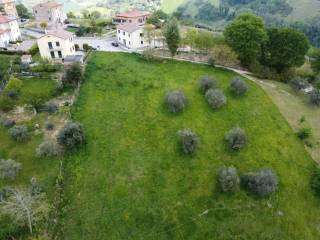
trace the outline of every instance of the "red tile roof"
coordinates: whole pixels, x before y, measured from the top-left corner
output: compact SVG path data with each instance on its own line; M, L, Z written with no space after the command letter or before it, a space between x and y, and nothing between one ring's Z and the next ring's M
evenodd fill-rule
M4 15L0 15L0 24L8 23L14 20L17 20L14 18L10 18Z
M7 32L10 32L10 30L6 29L4 30L0 29L0 35L1 35Z
M150 15L150 13L145 11L133 10L131 11L130 11L122 13L117 14L116 17L125 18L134 18L146 16Z

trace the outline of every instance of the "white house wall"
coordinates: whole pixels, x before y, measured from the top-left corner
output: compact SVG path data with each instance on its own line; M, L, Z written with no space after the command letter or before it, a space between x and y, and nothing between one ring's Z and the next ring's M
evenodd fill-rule
M146 47L149 45L147 41L146 41L144 37L144 33L143 28L141 28L131 33L118 29L117 32L117 41L128 48L132 49L136 49ZM142 37L141 35L142 33Z

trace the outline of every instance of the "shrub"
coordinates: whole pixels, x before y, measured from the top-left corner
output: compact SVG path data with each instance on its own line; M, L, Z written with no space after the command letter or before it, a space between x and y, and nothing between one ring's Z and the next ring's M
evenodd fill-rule
M36 155L39 157L50 157L59 156L61 154L61 150L59 146L56 143L52 142L43 142L43 143L39 145L39 146L36 150Z
M10 159L8 160L1 159L0 162L0 179L9 179L14 180L16 176L21 169L21 164L15 161Z
M11 76L5 88L6 91L14 91L18 92L22 89L23 83L22 81L17 78L16 78L12 76Z
M14 99L18 96L18 92L15 90L8 90L7 92L7 96L12 99Z
M210 89L206 92L205 96L210 106L215 109L221 108L222 106L226 105L227 101L227 100L224 94L221 90L214 89Z
M179 90L175 90L177 91L172 91L167 94L165 99L167 107L169 112L176 113L180 112L184 110L188 103L188 101L183 92Z
M309 128L303 127L305 128L300 129L297 133L298 138L302 140L304 140L310 138L312 134L312 130Z
M76 123L67 123L60 131L58 134L57 139L58 143L64 147L68 150L72 150L80 146L85 142L85 138L82 126L80 124Z
M201 76L200 83L200 90L202 93L206 93L209 89L212 89L217 87L217 82L215 80L208 76L203 76L202 78Z
M237 172L236 168L232 167L223 167L219 172L218 180L222 191L225 192L234 192L238 190L239 189L240 179Z
M215 66L215 61L214 57L210 56L208 59L208 64L213 67Z
M274 171L271 169L264 169L256 173L250 173L246 175L242 178L244 186L251 192L261 197L264 197L269 195L277 190L278 186L278 178Z
M247 139L246 134L244 130L240 128L234 128L230 130L230 131L226 133L225 138L231 148L235 150L238 150L242 148L246 145Z
M241 96L245 94L246 94L247 90L248 92L248 87L246 83L242 80L238 78L234 78L231 82L230 84L230 88L231 92L235 95Z
M57 112L59 107L58 106L57 104L51 102L46 104L45 104L42 110L49 113L55 113Z
M13 101L10 97L9 97L5 95L0 95L0 109L4 111L9 111L13 109L15 105L14 99Z
M86 43L84 44L83 45L83 49L86 53L87 52L92 48Z
M13 120L7 119L3 119L5 120L2 120L2 125L7 128L10 128L12 127L17 123Z
M197 149L198 149L199 145L199 139L195 133L188 129L185 129L178 132L178 137L179 135L182 146L183 152L186 154L194 154Z
M320 106L320 90L317 90L313 91L310 95L310 102L311 104L316 106Z
M23 125L17 126L19 125L16 125L9 129L9 135L15 140L21 142L26 141L29 137L29 135L27 127Z
M236 67L240 65L238 58L236 54L228 45L224 44L219 44L212 49L210 54L210 58L214 59L215 63L223 66L232 67Z
M45 129L49 131L53 130L55 126L53 123L49 122L48 121L45 125Z
M75 87L79 84L82 79L83 74L82 72L82 68L80 64L78 63L73 63L70 68L68 68L65 72L65 74L62 80L64 86L69 87L67 86Z
M314 192L317 196L320 196L320 168L318 165L313 172L312 174L311 181L311 187Z
M309 83L304 79L300 77L295 77L289 81L289 85L296 91L297 91L297 92L302 90L306 88L307 86L308 88Z

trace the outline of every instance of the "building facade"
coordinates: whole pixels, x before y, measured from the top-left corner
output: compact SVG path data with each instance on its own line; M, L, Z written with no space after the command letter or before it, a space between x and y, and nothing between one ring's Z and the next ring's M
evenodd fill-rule
M16 9L15 0L0 0L0 8L2 8L5 14L9 16L18 18L18 14Z
M48 24L49 29L62 27L67 17L63 10L63 4L58 3L54 1L49 1L47 2L38 4L33 7L33 13L36 21L38 25L39 25L44 22Z
M10 37L9 30L0 30L0 48L7 48L9 45L10 41Z
M146 47L149 45L144 36L144 27L142 26L137 25L133 24L119 24L117 27L117 41L122 45L130 49L136 49Z
M61 29L58 30L50 31L45 34L44 36L40 37L37 41L39 48L40 54L43 59L63 61L67 56L73 55L75 54L74 35L71 33Z
M0 15L0 31L6 31L9 36L11 42L15 42L21 40L21 34L19 26L18 19L15 17L3 15Z

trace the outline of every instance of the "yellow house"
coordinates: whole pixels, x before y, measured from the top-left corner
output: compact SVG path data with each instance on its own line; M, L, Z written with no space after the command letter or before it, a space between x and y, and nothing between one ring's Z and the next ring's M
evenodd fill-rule
M75 53L74 36L75 35L71 33L62 29L57 29L59 30L48 31L44 36L40 37L37 41L41 57L44 59L53 60L58 60L63 61L67 56L74 55Z

